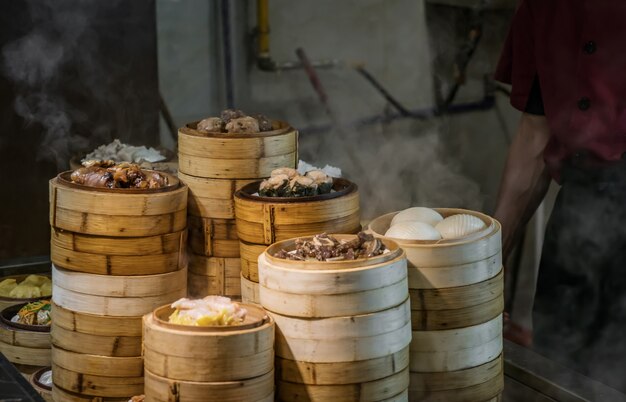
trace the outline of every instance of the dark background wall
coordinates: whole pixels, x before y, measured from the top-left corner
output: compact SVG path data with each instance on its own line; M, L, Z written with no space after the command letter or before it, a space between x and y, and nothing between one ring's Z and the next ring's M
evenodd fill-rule
M52 2L41 0L4 0L0 16L0 264L27 256L47 255L49 251L48 200L48 180L67 168L70 157L116 138L137 144L158 145L159 108L155 6L154 0L127 1L59 0Z

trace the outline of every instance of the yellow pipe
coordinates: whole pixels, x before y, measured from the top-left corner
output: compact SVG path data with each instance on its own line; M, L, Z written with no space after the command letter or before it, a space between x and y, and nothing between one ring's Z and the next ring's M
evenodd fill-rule
M263 58L269 58L270 54L269 43L269 0L257 0L257 14L258 22L257 20L258 34L258 57Z

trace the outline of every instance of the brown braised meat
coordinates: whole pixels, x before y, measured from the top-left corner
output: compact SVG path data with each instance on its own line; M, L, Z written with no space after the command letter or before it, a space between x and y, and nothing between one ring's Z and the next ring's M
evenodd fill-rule
M168 181L167 177L155 171L147 171L143 170L136 164L124 162L117 164L112 164L108 161L101 162L95 161L87 161L82 168L75 170L71 175L71 181L75 183L92 187L121 188L156 189L164 187L168 185Z
M224 122L221 118L217 117L210 117L200 121L197 125L197 130L204 133L217 132L223 132L225 126Z
M221 112L221 120L226 124L230 122L231 120L241 118L246 116L246 114L240 110L236 109L226 109Z
M225 126L226 131L229 133L256 133L260 131L258 122L255 118L247 116L249 117L243 117L230 120Z
M257 120L259 128L261 132L269 131L273 130L273 126L271 120L270 120L265 116L261 114L257 114L257 115L253 117Z
M297 239L295 243L296 247L293 251L280 250L275 256L279 258L304 261L307 260L330 261L353 260L359 258L365 258L372 257L383 254L387 249L383 242L379 239L370 234L361 231L354 239L347 241L343 240L341 241L327 234L322 234L316 235L311 239Z

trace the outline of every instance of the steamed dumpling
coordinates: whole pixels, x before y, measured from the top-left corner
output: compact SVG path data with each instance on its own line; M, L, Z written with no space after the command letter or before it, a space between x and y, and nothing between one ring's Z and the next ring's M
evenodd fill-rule
M0 297L9 297L10 292L16 287L17 287L17 283L15 279L11 278L9 279L5 279L1 281L0 282Z
M385 237L408 240L437 240L441 239L441 236L437 230L427 223L413 221L411 222L401 222L394 225L385 233Z
M9 297L14 298L29 298L27 299L42 297L40 288L34 285L28 283L24 281L17 286L9 293Z
M391 226L401 222L422 222L434 227L438 223L443 220L443 217L436 211L432 209L423 207L413 207L404 210L399 213L392 218Z
M450 216L438 223L435 227L444 239L452 239L466 236L481 230L486 227L485 223L480 219L472 215L464 214L459 214Z

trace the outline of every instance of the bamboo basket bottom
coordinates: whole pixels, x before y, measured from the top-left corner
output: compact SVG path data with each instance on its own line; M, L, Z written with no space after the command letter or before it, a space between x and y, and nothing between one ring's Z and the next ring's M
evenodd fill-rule
M130 395L127 397L122 398L112 397L99 397L95 398L92 396L83 395L75 393L63 389L53 384L52 393L52 397L55 402L122 402L126 402L134 395Z

